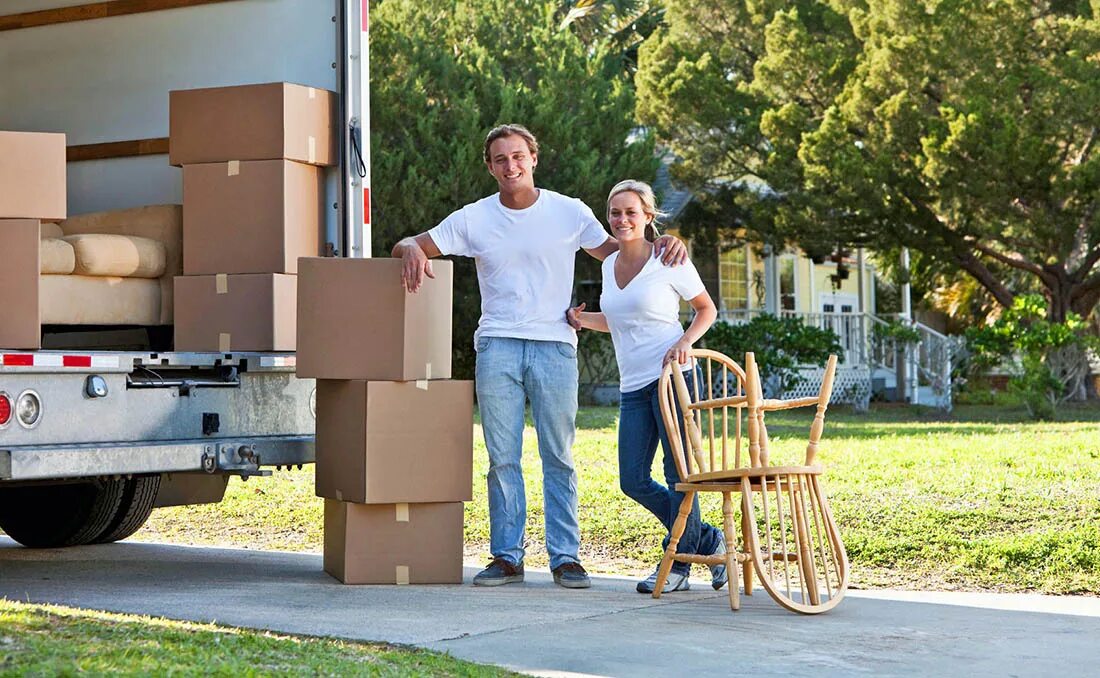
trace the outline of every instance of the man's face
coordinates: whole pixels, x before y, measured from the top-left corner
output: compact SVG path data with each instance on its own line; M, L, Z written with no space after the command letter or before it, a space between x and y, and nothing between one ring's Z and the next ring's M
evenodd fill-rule
M497 181L502 192L513 192L534 187L533 172L537 164L537 155L531 152L525 140L521 136L509 135L497 139L490 145L489 171Z

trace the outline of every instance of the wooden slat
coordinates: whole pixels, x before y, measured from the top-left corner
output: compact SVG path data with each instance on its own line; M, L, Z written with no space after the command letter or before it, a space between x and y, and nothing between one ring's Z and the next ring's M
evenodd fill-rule
M169 138L157 138L71 146L67 147L67 161L71 162L150 155L167 154L169 150Z
M0 16L0 31L5 31L105 18L224 2L234 0L116 0L112 2L97 2L80 5Z

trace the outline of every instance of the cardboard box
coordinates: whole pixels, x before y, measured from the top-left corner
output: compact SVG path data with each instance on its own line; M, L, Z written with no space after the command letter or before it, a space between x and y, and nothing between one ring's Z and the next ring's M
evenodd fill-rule
M260 273L297 273L298 257L317 257L320 253L322 214L322 170L310 165L286 160L270 160L186 165L183 169L183 190L185 209L183 215L183 269L185 275Z
M39 247L40 221L24 219L20 220L0 220L0 290L4 290L4 298L0 320L0 349L39 349L41 344L39 289L40 251Z
M175 322L175 351L203 352L260 351L293 351L295 347L296 276L277 274L253 274L231 275L220 274L207 276L178 276L174 280Z
M325 379L358 379L382 381L401 381L425 379L448 379L451 374L452 305L453 264L446 261L433 261L435 279L426 278L420 291L415 294L406 293L401 284L401 259L306 258L299 261L299 289L297 373L299 377Z
M233 161L286 159L322 166L336 165L338 161L335 127L336 98L334 92L288 83L263 84L173 91L169 94L170 138L169 161L172 165Z
M66 218L66 138L64 134L48 133L13 132L0 131L0 219L15 219L60 220Z
M318 380L316 399L316 490L319 497L368 504L385 504L399 502L445 502L468 501L472 498L473 405L473 383L469 381L376 382L359 380Z
M323 570L345 584L462 584L463 532L463 503L446 503L367 505L325 500Z

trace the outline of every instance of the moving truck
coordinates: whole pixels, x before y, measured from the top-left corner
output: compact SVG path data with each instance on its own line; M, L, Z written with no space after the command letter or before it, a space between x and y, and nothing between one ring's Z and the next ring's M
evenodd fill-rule
M336 92L335 126L340 162L323 173L323 250L333 256L369 257L367 0L162 0L99 2L72 0L5 0L0 7L0 130L65 133L67 142L68 215L182 202L181 170L168 163L169 91L283 81ZM116 541L137 531L155 507L220 501L230 476L267 475L271 469L314 461L315 382L296 378L294 352L176 352L156 333L134 328L52 333L44 327L41 351L0 346L0 529L25 546L51 547Z

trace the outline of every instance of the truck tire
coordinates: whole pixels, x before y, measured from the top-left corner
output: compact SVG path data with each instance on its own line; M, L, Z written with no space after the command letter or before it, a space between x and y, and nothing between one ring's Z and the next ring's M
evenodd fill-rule
M113 520L94 538L94 543L107 543L125 539L141 528L150 516L159 489L161 476L156 475L136 476L127 480L121 501Z
M111 523L117 514L124 495L126 481L120 479L49 485L6 488L0 490L0 526L12 539L30 548L51 548L92 543Z

